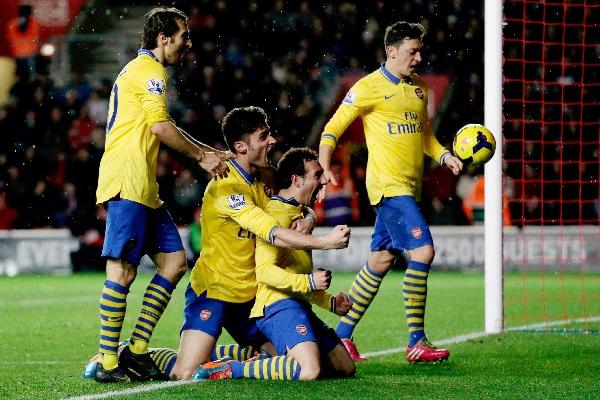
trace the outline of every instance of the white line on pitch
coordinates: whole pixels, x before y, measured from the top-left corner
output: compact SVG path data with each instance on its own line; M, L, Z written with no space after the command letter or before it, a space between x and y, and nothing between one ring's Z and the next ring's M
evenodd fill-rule
M574 323L596 322L600 321L600 316L591 316L591 317L571 319L561 320L557 321L543 322L515 327L510 327L505 329L505 331L517 331L527 329L537 329L542 328L553 327L562 325L566 325Z
M481 330L481 332L475 332L446 339L434 342L437 345L443 346L445 345L465 342L466 341L483 337L489 334ZM360 353L366 357L374 357L388 355L403 352L407 349L403 348L393 348L384 350L365 353Z
M6 361L0 360L0 365L46 365L67 364L73 364L73 362L61 361L51 361L45 360L47 361L41 360L35 361Z
M171 381L159 383L148 384L122 390L118 390L102 393L90 395L86 395L77 397L71 397L64 400L91 400L104 399L117 396L123 396L130 395L158 390L165 388L175 387L192 383L199 383L202 381Z
M95 300L99 300L100 296L80 296L53 298L48 298L30 299L11 301L4 301L0 302L0 307L7 307L30 306L34 306L50 304L57 303L61 303L80 302L87 302Z
M104 399L112 397L149 392L166 388L193 383L197 383L200 381L173 381L171 382L165 382L157 384L147 384L127 389L102 393L91 395L87 395L76 397L71 397L63 400L93 400ZM478 332L459 336L458 336L437 342L438 344L443 345L451 343L456 343L487 335L484 333ZM377 357L375 356L391 354L403 351L405 350L400 348L396 349L390 349L377 352L365 353L366 356Z
M62 400L96 400L109 398L119 396L150 392L161 389L201 382L202 381L172 381L168 382L156 383L142 385L132 388L82 396L66 398ZM592 316L594 317L572 319L527 325L517 327L507 328L506 331L513 331L525 329L531 329L569 324L571 323L594 322L600 321L600 316ZM439 341L435 341L435 344L440 346L460 343L490 335L484 331L480 331L444 339ZM366 357L374 357L404 352L406 348L394 348L386 350L364 353Z
M505 331L518 331L526 329L535 329L553 327L575 323L596 322L600 321L600 316L593 316L585 318L568 319L548 322L544 322L514 327L505 328ZM435 345L442 346L453 344L460 343L490 335L484 331L457 336L455 337L434 342ZM393 348L380 351L370 352L362 354L366 357L372 357L388 355L398 353L405 352L406 348Z

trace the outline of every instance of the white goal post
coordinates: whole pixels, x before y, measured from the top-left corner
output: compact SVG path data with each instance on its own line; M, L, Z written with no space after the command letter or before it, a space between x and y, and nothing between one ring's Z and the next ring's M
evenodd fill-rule
M495 134L497 143L495 155L485 166L485 248L485 331L489 333L500 333L503 329L503 278L502 267L503 263L502 226L502 90L502 51L503 5L501 0L485 0L484 23L485 34L484 42L484 124Z

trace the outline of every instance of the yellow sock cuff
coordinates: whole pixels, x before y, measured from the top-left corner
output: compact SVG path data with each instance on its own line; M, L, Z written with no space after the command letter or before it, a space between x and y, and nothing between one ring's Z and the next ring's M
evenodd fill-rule
M104 369L106 370L110 370L116 368L118 365L118 358L117 354L103 354L103 358L101 363Z
M142 340L130 340L129 343L129 349L135 354L144 354L148 352L148 343Z

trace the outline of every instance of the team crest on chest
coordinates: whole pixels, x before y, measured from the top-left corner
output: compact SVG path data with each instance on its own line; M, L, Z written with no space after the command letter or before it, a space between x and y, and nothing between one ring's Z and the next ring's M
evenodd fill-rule
M416 239L420 239L422 235L422 231L420 227L414 227L411 232L412 236Z
M305 325L301 324L300 324L296 326L296 328L297 332L302 335L306 335L308 331L307 327Z
M246 202L243 194L233 194L228 197L228 203L230 207L231 208L237 211L241 210L247 204Z
M205 309L200 312L200 316L201 320L205 321L209 319L212 315L212 313L210 310L206 309Z
M416 88L415 91L415 93L419 99L423 99L424 94L422 89L420 88Z

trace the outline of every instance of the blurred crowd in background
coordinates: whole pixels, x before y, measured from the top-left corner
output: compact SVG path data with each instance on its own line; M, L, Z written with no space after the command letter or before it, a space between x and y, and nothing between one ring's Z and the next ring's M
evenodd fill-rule
M435 123L439 141L449 149L453 135L464 124L483 121L483 39L482 2L472 0L392 2L377 1L225 1L175 1L189 16L189 25L193 46L180 69L170 69L168 100L171 114L177 124L202 141L218 148L224 148L219 122L230 108L247 105L259 105L267 111L274 134L279 141L274 158L291 146L317 146L321 127L334 108L339 78L351 74L359 76L377 69L384 60L383 35L386 26L401 19L423 23L426 29L421 73L448 74L452 89ZM73 71L67 84L60 87L53 83L44 67L25 59L19 66L8 104L0 109L0 229L53 227L69 227L76 236L88 236L87 241L101 240L105 211L94 204L98 165L103 149L109 97L114 75L92 84L82 72ZM469 224L480 220L483 197L482 169L467 168L461 176L454 176L447 170L430 161L426 169L422 208L429 224ZM343 179L340 186L329 190L329 200L316 207L320 221L325 224L373 225L374 215L364 189L366 149L360 145L354 147L348 161L334 164ZM190 161L165 148L160 151L157 174L161 195L179 226L195 222L209 177Z

